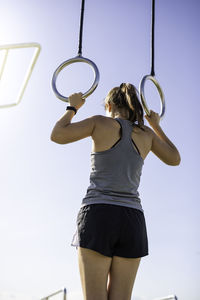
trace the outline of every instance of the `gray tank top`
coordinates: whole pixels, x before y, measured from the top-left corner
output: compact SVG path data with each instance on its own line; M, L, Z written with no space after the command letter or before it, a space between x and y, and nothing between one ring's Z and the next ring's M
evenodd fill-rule
M90 183L85 196L82 201L82 207L89 204L111 204L134 208L143 211L138 191L142 169L144 162L138 151L133 146L134 141L131 136L134 124L131 121L118 118L114 118L121 126L121 138L113 147L107 150L99 152L91 152L91 164ZM136 148L138 147L134 144Z

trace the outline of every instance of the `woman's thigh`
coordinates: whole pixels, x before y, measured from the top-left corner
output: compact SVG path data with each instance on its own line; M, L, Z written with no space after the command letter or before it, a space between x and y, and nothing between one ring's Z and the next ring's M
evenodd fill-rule
M114 256L112 259L112 262L110 272L109 280L108 295L108 299L111 300L130 300L137 272L141 258L126 258Z
M107 287L107 283L109 271L111 266L112 258L103 255L95 251L89 249L78 247L78 253L79 267L82 286L84 296L84 300L107 300L108 298Z

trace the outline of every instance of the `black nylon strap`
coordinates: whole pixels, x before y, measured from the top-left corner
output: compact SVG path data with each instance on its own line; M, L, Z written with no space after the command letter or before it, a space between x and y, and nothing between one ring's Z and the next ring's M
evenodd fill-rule
M83 30L83 26L84 16L84 12L85 0L82 0L81 10L80 25L79 40L79 44L78 55L82 56L80 55L82 55L82 46Z
M151 75L154 76L155 76L155 65L154 67L155 63L155 0L152 0L152 4L151 21Z
M77 113L77 109L75 107L71 106L67 106L66 110L72 110L76 113L75 114Z

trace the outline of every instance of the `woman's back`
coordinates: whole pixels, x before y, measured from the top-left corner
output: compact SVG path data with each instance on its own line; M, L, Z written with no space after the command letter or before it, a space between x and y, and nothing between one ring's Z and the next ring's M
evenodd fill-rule
M95 116L96 121L92 136L93 143L92 144L92 152L99 152L107 150L111 148L121 137L121 127L119 123L114 118L102 116L103 115ZM144 160L150 151L151 149L153 135L152 137L152 131L146 126L144 126L144 131L135 125L132 131L132 140L135 142L131 144L136 150L138 149L141 156Z
M146 139L143 134L139 139L138 134L139 130L134 123L129 120L117 117L113 119L101 116L95 116L95 125L92 136L93 142L93 147L91 155L91 163L90 184L87 190L87 192L82 202L82 207L92 203L95 204L112 204L125 206L142 210L141 201L139 197L138 188L140 183L140 179L144 162L143 158L140 154L140 151L134 141L135 135L140 142L140 147L144 153L144 147Z

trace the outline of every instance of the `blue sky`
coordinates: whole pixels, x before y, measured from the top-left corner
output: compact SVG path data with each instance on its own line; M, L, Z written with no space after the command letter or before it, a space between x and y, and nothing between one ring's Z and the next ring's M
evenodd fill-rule
M13 43L36 42L41 44L42 50L21 103L16 107L0 110L0 134L1 138L0 159L0 206L0 241L1 245L0 266L0 300L7 300L23 300L36 300L66 286L69 292L69 299L81 299L81 288L78 270L76 251L70 244L75 228L76 216L89 183L91 142L90 138L68 145L58 145L50 141L51 131L56 121L65 112L66 104L55 97L51 88L51 79L54 71L61 62L77 54L78 44L80 1L40 1L8 0L0 5L0 45ZM199 37L200 19L200 1L161 0L157 2L156 19L156 58L155 65L156 75L163 88L166 99L166 114L161 123L162 128L179 149L182 159L180 167L173 167L165 165L152 154L146 158L139 191L145 213L148 230L150 255L142 260L133 293L137 300L149 300L175 293L182 300L198 300L200 275L199 214L198 188L199 182L199 93L200 41ZM150 1L130 1L95 1L87 0L85 7L85 18L83 42L83 56L95 61L100 71L100 83L96 91L90 96L74 118L75 122L96 114L105 114L102 102L108 91L122 82L130 82L138 86L142 76L150 73ZM63 71L57 86L67 95L71 93L86 90L92 81L92 71L85 66L77 65ZM159 100L156 92L150 84L146 89L150 104L157 109ZM22 52L21 61L22 66L25 54ZM9 92L14 93L11 85ZM18 69L17 65L13 64L13 68Z

